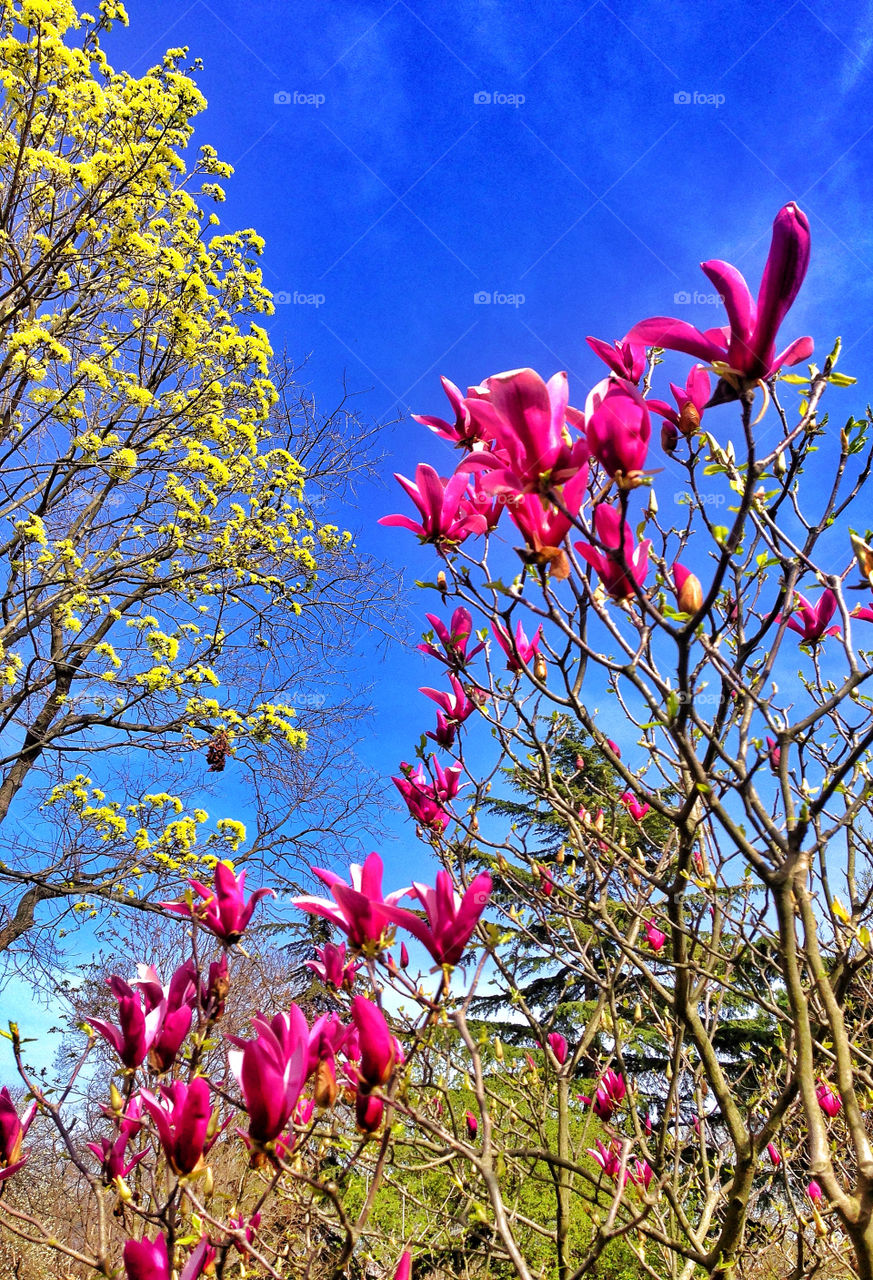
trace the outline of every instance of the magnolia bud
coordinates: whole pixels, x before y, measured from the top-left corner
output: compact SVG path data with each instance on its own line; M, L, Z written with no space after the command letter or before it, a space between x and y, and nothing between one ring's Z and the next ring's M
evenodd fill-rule
M696 575L692 573L677 561L673 565L673 574L678 608L681 612L691 615L696 614L703 606L703 596L701 584Z
M537 653L535 659L533 670L534 675L537 680L541 682L545 682L547 675L547 664L544 658L541 654Z
M318 1107L326 1109L333 1106L338 1095L339 1089L334 1072L326 1061L322 1060L317 1064L314 1076L313 1098Z
M780 449L775 456L773 469L774 473L777 477L781 477L785 475L787 470L787 466L784 454Z
M121 1115L124 1106L122 1096L114 1083L110 1083L110 1102L112 1111L117 1115Z
M688 439L699 428L700 422L700 415L698 410L694 404L689 399L682 407L679 414L679 421L678 426L681 433Z
M211 1142L215 1137L219 1131L220 1121L220 1112L217 1106L213 1110L206 1131L206 1141Z
M664 422L661 429L661 443L662 447L666 453L672 454L677 447L679 434L677 429L672 423Z
M684 582L677 595L677 601L680 611L689 614L695 614L702 608L703 602L702 586L696 575L690 573Z
M495 1058L500 1062L504 1062L504 1052L501 1040L495 1036L494 1045Z
M863 576L873 585L873 549L858 536L850 531L850 541L860 570Z
M446 576L444 571L440 570L437 575L437 586L441 593L445 595L447 593L448 587Z
M557 851L555 857L555 861L560 865L564 864L565 858L565 853L562 845Z

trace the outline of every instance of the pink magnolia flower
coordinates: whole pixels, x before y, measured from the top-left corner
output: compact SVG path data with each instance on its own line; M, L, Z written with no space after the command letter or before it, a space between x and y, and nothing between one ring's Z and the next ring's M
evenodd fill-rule
M409 517L402 515L390 515L381 518L378 523L385 526L405 528L418 535L422 542L434 544L441 552L464 541L468 536L485 534L487 527L486 519L475 507L468 489L468 475L464 472L457 472L449 479L441 478L433 468L426 464L418 464L414 483L397 473L395 477L419 510L421 522L417 524Z
M452 686L452 692L423 687L419 691L438 704L441 709L437 714L437 729L435 733L428 731L427 736L448 750L453 746L458 727L476 711L484 695L480 695L478 700L471 699L458 679L453 673L449 673L449 679Z
M651 430L649 413L645 400L632 382L612 375L596 385L589 394L586 403L584 419L573 411L567 415L575 426L585 424L588 451L610 476L621 485L631 487L638 482L646 460Z
M817 1099L821 1108L829 1118L835 1118L839 1113L842 1106L842 1102L840 1096L832 1090L830 1086L824 1082L821 1082L816 1091Z
M129 1239L124 1245L123 1258L127 1280L170 1280L170 1264L168 1256L166 1241L163 1235L159 1235L153 1243L146 1238L138 1241Z
M442 652L434 644L427 642L417 645L419 651L434 657L448 667L462 670L485 646L481 642L471 651L467 653L467 647L473 632L472 617L466 608L460 607L454 610L448 628L437 615L429 614L425 615L442 647Z
M401 1256L397 1269L395 1273L394 1280L411 1280L412 1257L411 1252L407 1250Z
M359 1088L366 1092L385 1085L389 1080L398 1057L398 1046L379 1007L365 997L355 996L351 1003L351 1015L358 1037L360 1056L358 1063Z
M488 475L488 465L479 461L480 456L478 452L469 463L461 466L459 470L469 472L472 478L472 491L470 498L479 514L485 519L486 533L491 533L499 522L504 506L512 510L521 500L520 496L509 492L502 492L496 495L486 485L483 477Z
M621 601L632 597L644 584L649 568L649 551L652 545L650 539L643 540L635 549L632 531L626 521L622 527L622 518L619 509L606 503L599 503L594 512L594 528L596 536L603 547L602 551L589 544L575 543L576 549L597 573L605 590L613 600Z
M246 1245L253 1241L256 1231L261 1221L261 1215L258 1210L247 1221L243 1214L230 1218L228 1222L228 1230L237 1233L233 1241L234 1248L244 1257L248 1256ZM243 1240L238 1239L238 1235L243 1235Z
M810 1199L815 1203L819 1202L823 1197L822 1189L818 1182L814 1179L808 1183L807 1193Z
M274 1151L277 1158L281 1160L287 1159L296 1148L299 1136L297 1130L303 1131L308 1127L316 1108L316 1101L311 1098L300 1098L292 1114L290 1127L274 1141Z
M805 216L793 202L780 209L774 222L772 240L756 306L744 278L736 268L719 259L702 263L702 269L724 299L730 327L701 332L685 321L664 317L646 319L634 325L625 338L625 342L656 346L685 353L705 362L726 365L728 373L734 375L730 386L720 398L736 398L740 384L747 385L772 376L785 364L792 365L810 357L814 348L810 337L799 338L777 355L775 348L776 335L802 284L808 267L810 250L809 224Z
M608 1177L617 1180L621 1171L621 1150L617 1142L611 1141L608 1147L598 1138L596 1144L596 1149L587 1148L587 1151L601 1167ZM627 1182L629 1174L625 1169L624 1181Z
M666 940L666 933L657 928L654 921L651 920L647 922L645 934L647 942L654 952L659 953L664 947Z
M768 756L771 769L774 773L778 774L780 769L781 755L781 748L775 740L768 736L766 740L768 751Z
M547 383L531 369L519 369L495 375L473 390L466 402L475 421L480 421L485 430L492 429L498 450L473 454L460 466L484 468L483 486L487 491L513 495L544 492L571 479L585 463L587 451L584 441L571 442L567 429L568 382L566 372L555 374Z
M324 947L316 951L316 960L306 961L306 967L316 974L327 985L333 986L336 990L345 989L351 991L358 971L358 965L352 962L346 963L346 943L336 945L327 943Z
M568 1047L566 1039L561 1033L553 1032L548 1035L547 1041L560 1067L564 1065L567 1059L568 1053Z
M594 1112L601 1120L608 1121L624 1099L626 1095L626 1085L624 1079L617 1073L611 1070L606 1070L597 1089L593 1100L583 1095L579 1095L579 1100L593 1107Z
M478 1118L468 1109L465 1113L465 1119L468 1136L472 1141L476 1139L478 1132Z
M100 1162L105 1183L108 1187L118 1178L126 1178L132 1169L150 1153L146 1150L135 1155L128 1161L126 1155L126 1148L131 1136L129 1132L123 1131L114 1139L104 1137L97 1142L88 1142L86 1146Z
M466 449L471 449L477 445L488 444L493 438L487 422L483 421L482 416L474 421L469 405L460 389L446 377L441 377L440 381L454 413L455 417L454 423L450 423L438 417L413 414L413 419L431 430L438 436Z
M5 1085L0 1091L0 1182L10 1177L24 1165L28 1154L22 1151L22 1142L36 1114L37 1102L33 1102L20 1120L8 1089Z
M615 340L612 344L589 336L585 339L593 352L615 373L621 378L638 383L645 369L646 361L646 349L644 344L632 344Z
M507 629L495 621L492 625L492 631L497 642L507 657L507 669L515 673L522 672L523 666L529 666L531 661L538 652L542 633L542 625L538 626L531 641L528 642L521 620L517 623L514 638Z
M261 1146L279 1137L292 1115L305 1083L307 1070L309 1031L305 1017L297 1006L292 1004L288 1013L278 1013L269 1022L259 1014L251 1020L257 1034L252 1041L229 1035L229 1042L236 1047L227 1054L230 1068L242 1090L249 1119L248 1142L255 1146Z
M873 606L862 606L858 605L851 611L851 617L868 622L873 622Z
M350 864L350 885L337 874L318 868L310 869L331 891L335 902L320 897L302 897L293 899L294 905L310 913L326 918L347 934L350 944L358 950L381 944L387 920L384 908L386 903L393 904L409 892L408 886L393 892L383 899L382 885L383 865L380 856L373 851L362 865Z
M829 588L823 592L816 605L812 605L801 593L795 592L795 613L787 619L787 627L800 635L802 643L814 645L826 636L840 635L839 627L827 627L837 607L837 597L834 591Z
M458 795L462 765L454 765L444 769L434 755L432 759L434 777L432 781L428 779L421 762L414 771L407 763L401 762L402 777L391 777L406 803L410 814L421 826L440 834L448 824L449 818L444 805ZM404 889L402 896L409 891Z
M204 1077L196 1077L189 1085L177 1080L160 1088L160 1099L148 1090L141 1090L142 1103L154 1122L165 1156L173 1169L179 1176L186 1176L202 1166L204 1156L212 1144L207 1142L207 1133L212 1113L209 1084Z
M149 1009L146 996L115 974L106 981L118 1001L119 1027L102 1019L90 1018L88 1023L108 1041L126 1067L133 1069L141 1065L162 1027L166 1004L164 1000Z
M782 1158L774 1143L770 1142L767 1146L767 1152L774 1166L778 1168L781 1163Z
M639 822L645 817L646 813L650 810L650 806L647 802L641 801L630 791L625 791L620 798L621 802L624 804L634 821Z
M138 1093L131 1098L125 1111L120 1114L111 1107L102 1107L103 1113L118 1126L119 1133L129 1138L135 1137L142 1129L141 1112L141 1099Z
M573 526L572 517L578 516L586 492L588 480L588 467L586 462L579 470L560 490L560 502L566 512L543 496L536 494L526 494L510 507L510 518L524 537L527 549L523 556L526 562L549 567L553 578L562 580L569 576L570 566L561 547Z
M146 1238L139 1240L127 1240L123 1250L123 1258L126 1280L169 1280L175 1274L172 1270L164 1236L160 1234L153 1243ZM214 1259L216 1251L204 1234L179 1274L177 1280L197 1280Z
M230 986L227 956L225 951L218 960L210 963L206 980L199 985L199 999L200 1007L206 1017L211 1020L219 1020L224 1014L225 1002Z
M702 365L694 365L688 375L684 388L670 382L670 389L676 402L676 408L661 400L651 399L647 401L649 409L664 418L666 422L687 438L699 428L705 407L710 397L711 384L709 375Z
M488 902L492 887L492 881L489 873L482 873L473 878L462 899L455 891L451 875L444 870L437 873L435 889L414 881L411 894L424 906L427 924L411 911L396 907L390 908L390 918L395 923L408 931L422 943L437 964L453 967L460 963L464 951Z
M653 1171L647 1160L643 1159L637 1159L628 1171L628 1177L630 1181L640 1189L648 1190L650 1184L653 1176Z
M163 1009L160 1026L149 1048L148 1057L149 1063L158 1074L163 1074L172 1066L190 1029L193 1016L193 1008L199 997L198 973L194 960L189 960L175 970L168 986L164 987L154 966L138 964L139 979L132 984L142 992L147 1014L158 1007Z
M219 861L214 867L214 888L209 888L193 880L189 880L190 890L201 899L192 905L187 902L163 902L161 906L182 918L195 920L227 945L237 943L244 932L259 901L266 896L273 896L274 890L267 888L257 889L246 902L244 895L245 871L240 872L238 879L227 864Z
M392 776L392 780L406 803L409 813L421 826L438 834L442 833L449 821L449 817L444 808L436 798L433 787L426 774L422 763L418 764L414 770L405 762L401 762L401 776Z
M360 1131L369 1134L376 1133L381 1127L384 1114L384 1101L376 1095L358 1092L355 1099L356 1122Z
M381 1010L369 1000L357 995L352 1001L351 1012L358 1039L359 1059L357 1066L357 1082L355 1104L357 1125L364 1133L373 1133L381 1126L384 1110L383 1100L371 1092L388 1082L396 1062L400 1061L399 1046L391 1034Z

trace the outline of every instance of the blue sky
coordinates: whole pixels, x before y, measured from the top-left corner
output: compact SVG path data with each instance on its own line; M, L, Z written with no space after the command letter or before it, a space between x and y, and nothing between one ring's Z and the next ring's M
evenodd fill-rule
M604 371L585 345L586 334L615 338L646 314L678 314L705 328L723 321L699 260L719 256L738 264L756 290L775 212L789 199L797 200L812 222L813 256L808 281L783 330L785 341L810 331L822 357L838 332L845 341L844 369L860 378L858 395L839 404L861 413L873 370L873 164L871 9L868 4L778 3L533 3L381 0L377 3L272 2L131 0L131 28L113 32L109 49L115 64L140 73L168 46L185 44L205 63L198 80L210 104L197 133L236 168L221 217L229 226L252 225L265 237L264 280L283 299L269 325L274 346L311 359L306 374L324 407L336 400L344 378L367 417L386 423L386 489L369 493L351 520L362 545L409 577L433 578L438 564L409 534L376 526L378 515L408 508L389 476L394 469L410 475L419 459L451 467L450 453L409 418L410 411L442 413L441 372L464 387L502 369L531 365L545 375L567 368L576 404ZM414 653L399 651L373 669L375 716L364 754L387 778L432 718L414 687L438 680ZM404 837L386 850L389 862L407 865L413 838L398 816L387 824ZM475 302L480 291L512 301ZM671 485L668 463L658 492Z
M704 328L723 321L698 262L718 256L738 264L756 290L776 210L794 198L810 217L813 241L811 273L782 333L786 341L809 332L822 358L838 332L845 341L844 369L860 378L838 411L863 413L873 376L873 124L870 114L873 44L872 4L713 2L535 3L312 0L129 0L130 28L117 27L107 43L114 65L141 74L170 46L186 45L205 64L197 79L210 105L199 123L197 142L211 142L235 170L221 214L227 227L253 226L265 237L264 280L283 299L269 323L273 345L309 362L306 375L325 409L338 400L344 379L366 417L385 423L385 487L368 492L359 511L338 515L357 529L360 544L408 578L432 578L439 564L409 534L377 527L380 514L409 509L390 478L394 469L411 475L419 459L450 468L451 456L408 413L443 413L440 372L464 387L500 370L531 365L545 376L567 368L576 405L604 371L584 343L587 333L611 340L647 314L678 314ZM432 708L414 690L440 677L412 651L397 646L387 660L361 669L373 682L374 717L363 756L388 779L432 720ZM386 810L384 852L392 886L432 871L399 810ZM669 461L660 458L659 496L672 485ZM435 603L414 601L409 631ZM480 291L513 301L475 302Z

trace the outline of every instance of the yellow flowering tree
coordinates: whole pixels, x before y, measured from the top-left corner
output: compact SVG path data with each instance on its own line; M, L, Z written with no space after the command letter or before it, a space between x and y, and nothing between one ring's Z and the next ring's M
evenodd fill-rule
M257 263L263 243L252 230L225 232L209 208L224 197L219 183L231 172L208 145L186 160L195 117L206 104L183 66L187 51L175 48L142 78L112 70L99 41L124 9L104 0L96 18L76 12L69 0L20 0L3 6L0 26L0 824L26 806L31 840L4 839L0 877L11 905L0 927L0 951L29 929L41 898L87 907L92 898L141 898L150 873L196 858L203 815L166 791L167 779L220 771L229 757L248 762L250 778L306 745L289 692L294 648L325 604L324 580L344 581L352 554L348 536L315 520L304 493L305 466L292 454L271 372L271 350L260 320L273 309ZM107 798L86 755L117 762L123 798ZM241 844L240 828L214 827L207 856L228 856ZM143 776L161 786L133 786L137 759L148 761Z

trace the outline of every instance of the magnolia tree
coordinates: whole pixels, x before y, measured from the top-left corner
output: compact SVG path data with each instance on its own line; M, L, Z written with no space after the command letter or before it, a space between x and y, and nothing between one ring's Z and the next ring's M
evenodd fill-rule
M422 649L433 663L435 720L393 778L421 837L441 865L435 881L384 891L378 854L344 877L316 868L330 895L296 900L343 935L310 964L323 986L320 1010L252 1011L252 1031L221 1038L220 1021L237 946L256 902L227 863L165 910L190 923L192 955L166 982L150 967L111 979L118 1019L89 1020L75 1077L50 1091L29 1072L16 1028L10 1032L26 1096L2 1106L3 1228L19 1246L60 1250L74 1274L328 1276L582 1277L873 1277L873 1162L866 1114L873 1097L866 970L871 959L870 664L863 646L873 607L849 593L873 587L873 540L849 514L871 470L866 418L830 428L821 408L824 391L853 381L835 370L839 349L801 375L781 371L812 356L809 337L777 352L776 335L805 278L811 243L806 216L792 203L779 212L757 302L734 266L710 260L703 269L724 298L729 324L703 333L670 317L640 321L616 344L588 340L610 369L579 411L568 406L567 377L516 369L462 392L444 381L454 418L421 421L460 452L451 478L421 463L414 483L399 477L419 516L388 516L443 557ZM51 1235L27 1205L38 1137L81 1209ZM106 1126L81 1139L75 1126L77 1086L98 1038L111 1045L117 1076L105 1085ZM668 403L651 395L665 350L696 361ZM510 781L528 798L509 830L500 818ZM505 1044L475 1009L502 1003ZM662 421L660 451L650 445L652 414ZM561 842L539 838L543 821Z

